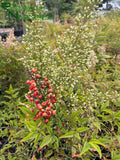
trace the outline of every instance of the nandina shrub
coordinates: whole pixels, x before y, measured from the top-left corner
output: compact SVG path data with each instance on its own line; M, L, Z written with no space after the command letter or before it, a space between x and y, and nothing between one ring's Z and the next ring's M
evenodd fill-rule
M30 90L27 97L28 97L28 100L34 105L36 106L32 106L34 107L30 109L34 114L34 109L36 111L37 108L37 112L35 114L36 114L34 118L35 121L40 118L43 117L43 121L44 119L45 123L48 123L49 121L49 119L51 116L56 114L56 110L54 110L54 105L57 101L56 94L57 96L57 92L56 92L51 88L51 84L49 83L48 78L44 78L44 79L38 74L36 74L37 70L37 69L32 68L32 75L29 71L32 80L27 80L26 83L27 84L30 86L29 89ZM27 118L31 115L27 114Z

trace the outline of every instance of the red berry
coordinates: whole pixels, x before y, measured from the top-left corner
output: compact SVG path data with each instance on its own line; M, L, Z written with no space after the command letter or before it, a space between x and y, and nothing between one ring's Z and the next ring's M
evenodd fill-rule
M40 104L36 104L38 110L42 110L42 106Z
M54 100L57 101L57 98L55 96Z
M42 95L40 95L39 98L42 99Z
M51 93L53 93L53 90L51 89L47 90Z
M31 115L27 114L26 117L27 118Z
M34 109L30 109L30 111L34 112Z
M51 89L51 86L48 86L49 89Z
M28 80L27 79L26 84L29 84L30 86L30 80Z
M47 96L49 100L51 97L51 95L49 94Z
M50 100L47 100L46 103L46 105L50 105Z
M39 103L39 99L35 99L35 103L38 104Z
M39 74L36 74L36 77L37 79L41 77L40 76Z
M37 119L37 117L34 117L35 122Z
M59 93L55 92L55 96L56 95Z
M35 91L37 91L38 90L36 86L35 88L32 89Z
M28 94L28 98L31 98L30 94L29 96Z
M42 105L45 106L46 106L46 102L42 102Z
M32 72L35 73L37 72L37 69L33 68L32 67Z
M56 114L56 110L53 110L52 113L54 116Z
M42 112L38 112L40 113L37 115L42 116Z
M55 102L54 98L51 102L51 103L55 103Z
M46 78L43 80L48 81L48 79Z
M45 111L42 115L42 117L46 117L47 115L47 113Z
M33 100L32 96L30 99L29 97L29 101L32 102Z
M49 120L47 119L45 119L45 123L48 123Z
M50 106L48 107L52 109L54 107L52 105L48 105Z
M47 118L50 118L51 115L47 115Z

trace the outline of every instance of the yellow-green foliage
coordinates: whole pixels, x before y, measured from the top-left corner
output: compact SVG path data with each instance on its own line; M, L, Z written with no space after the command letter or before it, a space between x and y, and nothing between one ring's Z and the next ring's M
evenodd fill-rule
M112 12L106 15L101 17L101 18L96 19L95 24L97 25L96 36L96 40L98 43L98 44L102 45L102 44L106 45L107 51L112 53L115 54L119 52L120 52L120 15L119 17L120 12L117 11L117 12L112 11Z

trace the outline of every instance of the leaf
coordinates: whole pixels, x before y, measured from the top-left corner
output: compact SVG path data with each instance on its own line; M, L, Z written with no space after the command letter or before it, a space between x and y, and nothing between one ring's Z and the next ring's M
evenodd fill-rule
M48 136L44 137L43 141L41 142L40 147L42 148L46 145L48 145L51 141L52 139L50 135L46 135Z
M102 155L101 150L99 146L97 144L90 142L89 143L95 150L96 148L96 150L99 154L101 159Z
M70 86L69 93L70 95L73 91L73 88L71 87Z
M89 142L101 145L105 147L105 145L97 139L93 139L89 141Z
M117 136L117 138L119 142L120 145L120 136Z
M87 127L81 127L77 129L77 132L83 132L88 129L90 128Z
M36 137L37 133L31 132L33 133L29 133L26 137L21 140L21 142L26 141L30 139L32 139Z
M69 138L74 136L75 134L75 132L73 131L71 131L69 132L64 135L63 135L60 137L58 138Z
M82 150L80 154L80 156L89 150L90 147L89 143L85 142Z
M101 111L102 111L107 107L109 106L109 101L108 101L101 106Z
M40 137L40 133L38 133L35 138L34 144L34 148L35 147Z
M85 112L81 110L74 112L72 109L72 113L71 118L72 119L77 116L77 115L81 113L82 114Z
M112 160L120 160L120 153L119 155L115 155L115 158Z
M29 110L28 108L24 107L19 107L19 108L23 113L27 115L28 114L33 115L34 117L34 113Z
M34 132L35 131L37 126L35 122L31 121L26 121L26 125L29 131L32 132L30 131Z
M100 123L98 122L93 122L93 125L99 129L101 132Z
M81 139L78 133L77 134L76 132L75 137L80 140Z
M103 109L105 110L101 110L105 112L113 115L115 113L109 109Z
M48 151L45 155L44 157L46 158L52 155L53 151L52 150L48 150Z

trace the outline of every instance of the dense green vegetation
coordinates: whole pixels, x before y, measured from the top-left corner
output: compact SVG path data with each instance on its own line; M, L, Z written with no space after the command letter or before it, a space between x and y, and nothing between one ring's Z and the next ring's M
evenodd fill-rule
M51 24L42 20L26 21L26 32L21 43L14 40L14 36L8 37L5 43L0 42L0 123L0 160L48 160L115 160L120 160L120 57L119 59L120 49L119 45L120 37L120 11L112 12L101 17L92 13L87 9L93 10L90 6L94 7L95 4L88 2L89 9L83 4L81 8L83 11L75 17L71 15L72 20L72 24L65 24L63 25L58 22ZM69 14L65 11L64 15ZM64 18L61 13L61 17Z

